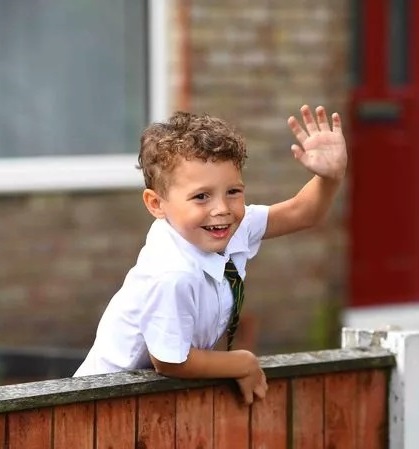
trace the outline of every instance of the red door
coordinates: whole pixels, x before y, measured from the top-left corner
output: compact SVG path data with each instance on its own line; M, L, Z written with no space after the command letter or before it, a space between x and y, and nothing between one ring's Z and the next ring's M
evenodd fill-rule
M377 305L415 301L419 299L419 67L419 2L415 0L351 0L353 11L352 74L352 88L350 106L350 131L348 137L350 160L350 253L349 306Z

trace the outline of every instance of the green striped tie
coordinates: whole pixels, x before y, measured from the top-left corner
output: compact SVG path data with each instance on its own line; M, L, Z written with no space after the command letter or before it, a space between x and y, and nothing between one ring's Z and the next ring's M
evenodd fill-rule
M231 287L233 295L233 304L232 311L229 324L227 331L227 350L231 350L234 337L236 331L239 323L240 312L242 308L244 296L244 285L243 281L239 275L235 266L231 259L226 263L224 274L228 281Z

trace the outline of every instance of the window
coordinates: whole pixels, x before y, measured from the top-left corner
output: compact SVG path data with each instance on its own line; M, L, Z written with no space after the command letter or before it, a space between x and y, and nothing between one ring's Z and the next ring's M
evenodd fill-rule
M165 75L154 76L155 72L164 74L164 40L162 36L165 0L51 0L0 0L0 89L2 99L0 103L0 192L66 189L113 188L140 185L140 175L135 169L139 136L147 123L165 115ZM159 98L153 92L159 92Z
M389 54L388 63L390 83L394 86L402 86L409 82L408 76L409 70L409 34L411 7L412 6L409 0L390 0L389 9Z

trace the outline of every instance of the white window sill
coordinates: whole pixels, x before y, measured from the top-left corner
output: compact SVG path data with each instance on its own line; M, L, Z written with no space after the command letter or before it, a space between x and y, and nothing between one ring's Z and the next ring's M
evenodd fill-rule
M143 178L140 170L136 169L137 155L109 155L87 156L22 158L16 159L0 159L0 195L37 192L91 190L140 189L143 185Z
M419 329L419 303L416 297L415 301L410 303L405 303L371 306L356 307L348 308L344 311L343 318L344 326L359 329L386 329L393 326L398 327L404 330L415 330Z

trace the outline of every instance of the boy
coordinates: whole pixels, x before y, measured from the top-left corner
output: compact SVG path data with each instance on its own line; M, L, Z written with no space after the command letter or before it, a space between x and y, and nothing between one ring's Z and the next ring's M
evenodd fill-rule
M178 112L165 123L155 123L145 130L141 139L139 165L143 171L146 187L143 193L143 200L148 210L156 219L150 229L136 264L128 273L123 285L110 302L101 319L94 344L75 376L153 367L162 375L183 378L235 378L248 405L256 398L265 398L267 382L255 355L246 350L218 351L212 348L226 331L231 344L243 295L242 285L246 261L257 253L262 239L276 237L313 226L324 217L344 176L347 160L345 143L338 114L333 114L331 128L324 108L319 106L313 115L308 106L302 106L301 112L305 130L295 117L290 117L288 123L300 145L292 145L293 156L313 173L314 177L292 199L269 206L255 205L245 206L242 170L246 156L244 141L226 122L213 117ZM231 287L225 269L227 262L230 271L240 274Z

